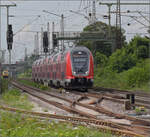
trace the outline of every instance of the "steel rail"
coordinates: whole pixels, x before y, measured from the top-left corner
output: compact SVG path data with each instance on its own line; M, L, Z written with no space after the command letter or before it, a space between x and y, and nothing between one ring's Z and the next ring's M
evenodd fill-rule
M29 92L29 95L30 94L37 97L38 98L44 101L45 102L49 103L59 108L67 111L70 112L78 113L79 114L87 117L89 118L96 119L98 118L94 115L83 112L78 110L74 108L65 106L57 102L50 101L42 98L36 95L33 95L35 94ZM120 129L125 129L129 131L132 131L132 129L127 127L128 125L126 126L120 125L113 122L101 120L103 124L108 125L110 126L108 127L112 127ZM31 90L32 89L40 91L41 90L37 89L31 87L25 88L22 83L19 87L19 84L14 82L12 82L13 85L21 89L26 91L28 94L28 90ZM79 105L83 106L83 107L89 108L89 107L84 105L84 106L83 105L79 103ZM65 100L67 101L71 103L73 102L66 99ZM97 109L92 109L94 110L98 112ZM47 95L51 95L50 93L47 93ZM53 95L51 96L56 97L58 96ZM64 99L61 97L57 97L59 98ZM44 91L41 92L44 93ZM98 120L100 120L99 118Z
M12 84L22 90L35 97L38 98L43 101L49 104L54 105L54 106L59 108L68 112L80 114L79 115L87 116L85 117L96 119L96 116L95 116L91 114L86 113L78 110L74 108L74 109L70 107L69 107L57 102L48 100L37 95L31 92L34 91L36 91L32 89L28 87L28 88L22 85L17 84L19 83L11 82Z
M146 126L150 125L150 122L148 122L144 120L139 119L132 117L131 117L124 115L116 114L105 109L101 107L95 107L87 105L80 103L77 101L75 102L71 101L68 99L58 96L52 94L46 91L42 91L39 89L33 87L27 86L31 89L34 89L35 90L51 96L54 97L64 100L70 103L73 103L75 106L75 104L79 105L83 107L85 107L92 110L96 111L100 113L104 113L110 116L112 116L116 118L120 118L130 120L134 122L134 124L136 120L136 124L138 124L142 126L144 126L142 125ZM120 130L122 127L127 130L131 131L133 131L133 129L131 130L131 128L128 128L124 126L124 128L121 124L120 128L117 124L117 126ZM80 114L80 110L79 113L78 110L77 110L74 108L72 109L76 110L76 114L78 111L79 115ZM136 127L132 125L130 125L133 127ZM67 109L69 108L65 109L65 110L69 110ZM94 118L96 119L96 115ZM70 109L69 112L71 112ZM93 119L93 114L92 117ZM82 114L84 114L83 112ZM145 131L147 131L146 129ZM143 128L142 129L143 131Z
M31 95L36 97L45 102L55 106L59 108L67 111L72 113L76 113L83 116L94 119L96 119L98 118L94 115L80 111L74 108L65 106L63 104L56 102L47 100L39 96L32 93L28 91L34 88L27 87L29 88L23 86L23 84L19 85L18 83L12 82L11 82L12 84L20 89L25 91ZM108 121L101 120L103 122L107 125L107 124L111 127L115 126L113 127L120 129L132 130L129 128L124 126ZM67 101L71 103L73 102L68 100L66 100L68 99L64 99ZM47 92L47 95L51 95L50 93L48 94ZM57 97L57 96L53 95L53 97ZM62 97L58 97L59 98L63 99ZM36 90L40 90L38 89L33 89ZM44 92L43 90L42 92ZM101 119L97 119L99 120Z
M114 92L123 93L130 93L128 94L132 93L136 95L136 96L143 97L150 97L150 93L144 93L143 95L143 92L139 91L134 92L134 91L121 90L112 88L96 87L92 88L96 91L99 90L104 91L108 91L112 93Z
M58 98L62 100L66 101L75 105L76 104L83 107L93 110L100 113L104 113L108 115L109 116L117 118L121 119L120 118L133 121L137 121L135 122L141 125L150 126L150 122L145 120L140 119L125 115L121 114L117 114L113 112L109 111L108 110L103 108L104 107L96 106L95 107L80 103L78 99L78 101L72 101L63 97L57 96L52 94L47 91L43 91L39 89L34 87L29 86L27 87L31 87L30 88L43 93L50 96ZM87 96L88 98L89 95L85 93L84 94L82 93L77 93L84 96L85 97ZM96 97L98 96L93 96Z
M137 123L137 124L146 126L150 126L150 122L145 120L129 116L121 114L117 114L106 109L102 107L98 106L93 107L91 106L86 105L78 102L73 102L75 103L82 106L89 107L87 108L92 109L101 113L103 113L109 116L115 117L116 118L130 120ZM84 96L90 97L90 95L83 93L79 93L82 94ZM96 97L98 96L93 96ZM75 93L74 91L73 93Z
M137 134L133 132L124 130L116 129L104 126L104 123L102 126L100 121L99 123L99 120L89 119L83 118L79 118L75 117L65 116L50 114L35 112L22 110L20 109L12 108L8 107L0 106L0 109L7 111L15 112L19 113L28 114L30 115L43 117L57 119L62 120L66 120L72 122L81 122L81 123L83 122L87 124L93 124L98 125L97 127L101 130L105 132L106 132L110 131L112 134L117 135L129 136L138 137L144 137L148 135L144 134Z

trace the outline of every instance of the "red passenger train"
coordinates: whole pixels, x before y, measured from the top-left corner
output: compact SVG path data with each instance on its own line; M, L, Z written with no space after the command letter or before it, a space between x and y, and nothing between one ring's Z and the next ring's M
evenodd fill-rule
M37 82L45 83L45 82L49 84L54 86L75 89L79 89L81 88L86 90L87 89L93 86L94 68L93 57L90 51L85 47L81 47L83 46L79 47L75 47L66 51L62 53L58 53L49 57L42 59L40 59L34 62L32 68L32 79Z

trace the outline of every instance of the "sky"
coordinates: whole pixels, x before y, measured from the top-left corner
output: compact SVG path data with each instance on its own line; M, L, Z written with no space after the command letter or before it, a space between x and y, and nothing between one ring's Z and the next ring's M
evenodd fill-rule
M25 54L25 48L27 48L27 54L29 55L33 53L34 47L34 39L35 31L41 32L41 26L45 31L47 28L47 22L51 23L50 24L50 29L51 31L52 22L55 22L55 31L60 31L60 17L55 16L51 14L45 13L42 11L45 10L59 15L64 14L65 18L65 31L82 31L85 26L88 25L88 21L83 16L76 14L70 12L70 10L77 11L86 15L91 11L91 2L86 0L47 0L43 1L37 0L28 1L22 0L13 1L3 0L0 5L7 4L16 4L16 7L11 7L9 11L9 15L15 16L13 17L9 17L9 22L13 27L13 31L15 35L14 38L12 53L12 62L16 62L16 61L24 58ZM146 26L150 26L149 19L149 5L143 6L139 5L129 6L121 5L121 19L122 27L126 32L126 37L128 42L134 35L138 34L143 36L148 35ZM6 39L6 29L7 23L6 12L6 8L1 8L1 45L1 49L6 50L6 54L5 59L8 64L8 55ZM99 2L116 2L116 0L97 0L96 5L96 16L98 21L104 22L108 24L108 19L104 19L103 16L108 14L108 7L105 5L99 5ZM115 25L115 14L111 14L111 25ZM150 0L131 0L134 2L150 2ZM130 16L137 16L137 18L141 23L138 22ZM111 11L115 11L117 6L112 6ZM132 2L127 0L121 0L121 2ZM136 11L140 11L143 17ZM126 13L128 9L132 12ZM130 23L130 26L126 25ZM148 20L144 19L147 18Z

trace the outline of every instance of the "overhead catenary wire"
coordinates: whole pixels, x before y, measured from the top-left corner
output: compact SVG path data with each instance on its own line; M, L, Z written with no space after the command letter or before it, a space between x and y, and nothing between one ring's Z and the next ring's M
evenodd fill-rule
M15 33L14 34L13 36L15 36L15 35L23 30L28 26L38 19L40 16L39 14L38 17L33 20L27 24L25 25Z

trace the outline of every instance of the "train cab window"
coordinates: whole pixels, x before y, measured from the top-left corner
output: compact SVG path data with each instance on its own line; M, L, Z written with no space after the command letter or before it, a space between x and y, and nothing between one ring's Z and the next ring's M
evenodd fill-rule
M73 71L77 73L78 74L84 73L84 75L86 71L88 71L89 57L88 53L83 51L74 51L72 54L72 59Z

